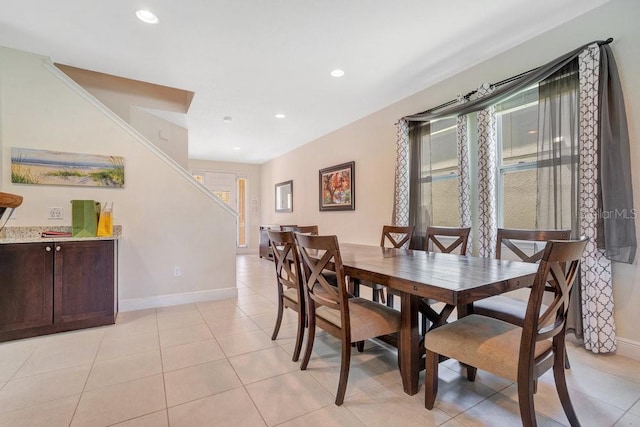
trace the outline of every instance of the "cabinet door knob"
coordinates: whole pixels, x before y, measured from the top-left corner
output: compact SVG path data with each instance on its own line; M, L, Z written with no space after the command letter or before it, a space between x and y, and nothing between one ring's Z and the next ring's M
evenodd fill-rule
M51 250L51 247L47 246L45 250L48 252L52 251Z
M61 249L61 247L60 246L56 246L56 251L60 251Z

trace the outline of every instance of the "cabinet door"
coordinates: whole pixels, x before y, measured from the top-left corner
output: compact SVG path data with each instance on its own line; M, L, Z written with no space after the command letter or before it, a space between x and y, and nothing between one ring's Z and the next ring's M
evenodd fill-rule
M265 258L272 258L273 256L270 246L269 238L267 233L268 229L267 227L260 227L259 242L259 256Z
M53 308L53 259L52 244L37 243L33 244L0 244L0 332L43 326L52 324Z
M87 242L72 242L56 243L55 248L54 283L54 323L78 321L101 317L113 316L114 312L114 241L89 241Z

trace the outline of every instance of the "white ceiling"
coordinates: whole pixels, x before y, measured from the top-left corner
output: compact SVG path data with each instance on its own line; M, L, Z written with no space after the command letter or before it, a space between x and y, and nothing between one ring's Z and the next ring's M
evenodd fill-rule
M196 92L189 112L184 120L189 130L189 154L190 158L250 163L262 163L350 123L604 3L609 0L223 0L135 0L126 2L109 0L0 0L0 45L44 55L58 63ZM154 11L161 21L156 25L143 24L134 15L142 7ZM332 78L328 72L339 67L347 73L341 78ZM275 119L275 113L286 113L286 119ZM232 123L224 123L222 117L232 116Z

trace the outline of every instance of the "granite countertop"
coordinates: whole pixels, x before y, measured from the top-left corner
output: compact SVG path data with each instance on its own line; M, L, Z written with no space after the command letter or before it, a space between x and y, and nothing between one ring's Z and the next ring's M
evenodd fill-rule
M44 231L71 232L71 226L65 226L48 227L38 226L12 227L5 227L0 234L0 244L24 243L45 242L85 241L96 240L112 240L119 239L122 234L122 226L118 225L114 225L113 236L105 237L41 237L41 233Z

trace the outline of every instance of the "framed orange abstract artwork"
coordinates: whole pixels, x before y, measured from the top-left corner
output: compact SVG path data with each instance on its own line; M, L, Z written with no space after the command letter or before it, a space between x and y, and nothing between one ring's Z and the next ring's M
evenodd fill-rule
M326 168L319 171L319 211L355 210L355 162L350 162Z

